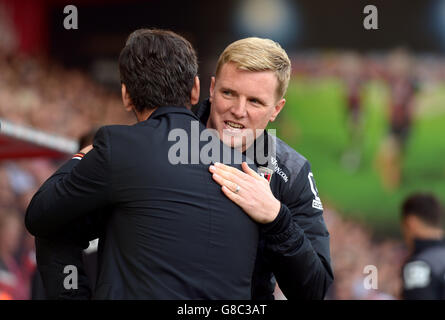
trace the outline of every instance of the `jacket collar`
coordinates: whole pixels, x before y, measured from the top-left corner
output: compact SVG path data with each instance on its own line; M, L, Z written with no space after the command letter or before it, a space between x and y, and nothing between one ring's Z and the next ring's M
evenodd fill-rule
M187 107L183 106L165 106L161 107L158 107L150 116L147 120L154 119L158 118L168 113L179 113L186 114L196 119L197 120L199 120L197 116L190 110Z
M205 126L206 126L210 115L210 111L211 105L209 99L207 99L192 107L192 109L194 113Z
M415 239L414 242L414 253L416 254L429 248L437 246L445 246L445 238L437 240L438 239Z

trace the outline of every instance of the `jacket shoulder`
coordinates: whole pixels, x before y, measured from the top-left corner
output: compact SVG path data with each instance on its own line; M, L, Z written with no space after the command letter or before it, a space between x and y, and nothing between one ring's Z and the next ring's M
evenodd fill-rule
M105 130L109 132L119 132L129 130L133 127L135 126L133 125L107 125L102 127L98 130Z
M110 138L123 138L129 135L133 135L138 133L141 127L142 128L143 127L143 123L137 123L133 125L107 125L100 128L99 129L96 135L99 136L107 135Z
M445 271L445 246L435 246L422 251L412 257L409 261L423 261L433 269L433 271L440 272Z
M306 158L283 141L276 136L276 159L272 158L272 163L275 172L279 174L284 180L292 185L302 170L306 170L309 172L310 168L310 164Z

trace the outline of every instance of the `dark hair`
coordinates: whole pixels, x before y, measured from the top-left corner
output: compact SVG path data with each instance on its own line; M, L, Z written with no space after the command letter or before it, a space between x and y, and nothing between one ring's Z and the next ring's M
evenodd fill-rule
M414 215L416 216L427 225L438 227L442 228L443 218L443 209L438 199L434 195L425 193L416 193L411 195L403 202L402 207L402 217L404 218L409 215Z
M198 70L198 65L195 51L188 41L174 32L156 29L139 29L130 34L120 54L119 61L119 68L121 81L126 87L129 95L137 111L170 105L179 106L190 106L190 96Z

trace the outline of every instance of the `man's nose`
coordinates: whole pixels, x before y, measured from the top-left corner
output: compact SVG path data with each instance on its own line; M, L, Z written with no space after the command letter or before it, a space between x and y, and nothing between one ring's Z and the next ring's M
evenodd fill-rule
M247 100L244 98L238 98L234 103L231 108L231 112L234 116L238 118L242 118L246 116L247 111L246 106L247 108Z

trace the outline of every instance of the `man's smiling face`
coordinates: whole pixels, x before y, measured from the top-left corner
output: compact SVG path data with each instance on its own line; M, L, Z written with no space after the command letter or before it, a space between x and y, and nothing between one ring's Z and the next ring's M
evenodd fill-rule
M276 76L273 71L249 71L239 69L236 64L229 62L222 66L219 73L216 78L212 77L210 92L211 111L207 126L217 130L224 143L242 151L248 148L256 137L257 131L262 132L270 121L274 121L276 117L281 110L285 103L285 99L279 99L277 92L278 81Z

